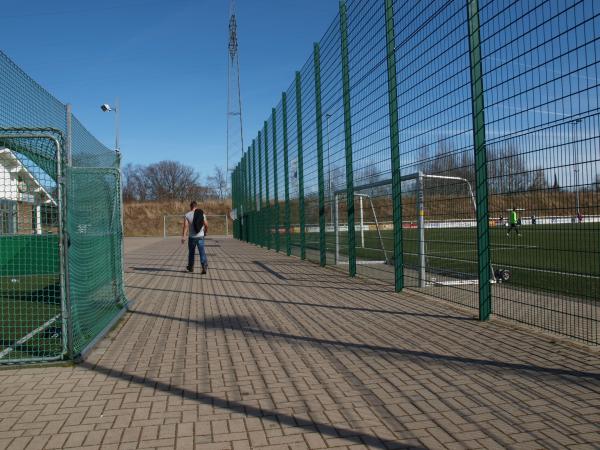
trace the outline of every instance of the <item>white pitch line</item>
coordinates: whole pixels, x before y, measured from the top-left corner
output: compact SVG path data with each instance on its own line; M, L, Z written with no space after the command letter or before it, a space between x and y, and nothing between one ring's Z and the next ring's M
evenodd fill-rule
M529 271L541 272L560 275L564 275L583 278L600 279L600 276L595 275L581 274L570 272L557 271L545 269L540 269L530 268L519 266L510 265L502 264L495 263L494 265L498 266L502 265L503 268L517 269Z
M59 314L49 320L39 327L18 340L13 347L9 347L0 352L0 360L5 356L10 353L14 350L16 346L21 345L57 321L61 314Z
M357 260L356 263L358 265L362 265L381 264L386 264L386 261L382 261L372 260L374 261L366 260ZM350 263L341 261L336 264L341 265L347 265Z

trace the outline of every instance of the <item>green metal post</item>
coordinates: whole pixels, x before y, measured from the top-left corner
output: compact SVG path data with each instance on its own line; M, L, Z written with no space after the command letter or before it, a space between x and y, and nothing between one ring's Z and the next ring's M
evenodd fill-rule
M241 163L236 166L236 206L237 216L236 218L237 222L236 239L241 239L242 223L242 217L241 213L243 212L243 208L241 198L242 200L241 183L241 177L242 173L241 168Z
M302 111L301 88L301 75L297 70L295 79L296 101L297 125L298 160L299 197L300 235L300 241L301 259L305 260L306 256L305 222L304 189L303 159L302 124Z
M271 218L270 190L269 181L269 163L268 140L268 128L267 121L264 121L264 129L263 136L264 144L265 166L265 180L266 190L265 213L265 229L266 245L269 250L271 247L271 231L272 227Z
M341 42L342 70L343 92L344 119L345 139L345 146L347 197L347 220L348 224L347 239L349 266L349 276L354 277L356 274L356 250L355 233L353 169L352 139L351 122L350 95L349 60L348 43L348 34L347 11L346 2L343 0L340 3L340 20Z
M240 226L239 227L239 232L238 239L243 241L244 225L244 210L245 212L244 203L244 179L243 162L241 159L238 168L238 178L237 182L238 198L238 218Z
M250 200L250 182L249 184L250 176L250 169L249 171L250 163L250 153L248 148L245 155L245 196L244 203L245 201L246 224L246 232L245 239L247 243L249 241L250 221L250 214L251 212L249 198Z
M233 209L237 208L237 191L236 180L237 182L236 175L236 169L234 169L231 173L231 185L233 188L233 194L231 197L231 205ZM238 218L235 218L237 219L233 221L233 236L236 240L237 238L237 232Z
M283 130L284 160L285 206L284 214L285 218L286 249L287 256L291 256L291 241L290 218L290 209L289 186L289 165L288 142L287 106L287 95L284 91L282 94Z
M280 250L280 238L279 229L280 225L279 221L280 207L279 209L278 176L277 147L276 124L276 109L272 107L272 136L273 158L273 165L274 195L274 207L273 209L275 218L274 222L275 238L275 249L278 253Z
M258 239L261 247L265 246L264 231L265 222L264 218L263 195L263 173L262 150L262 134L259 130L257 139L258 143L258 149L259 171L259 235Z
M321 92L320 54L319 43L314 43L314 53L313 57L314 61L315 87L316 115L317 143L318 177L318 200L319 222L319 260L321 266L326 266L326 260L325 222L325 205L324 182L323 153L323 140L322 117Z
M393 6L393 0L385 0L386 39L387 53L388 94L389 112L390 142L391 157L393 214L395 291L398 292L402 291L404 284L403 245L402 220L402 200L401 183L398 114L397 87L395 49L394 15Z
M254 139L252 143L253 165L253 183L254 187L253 192L253 241L254 245L259 243L258 234L258 229L259 199L260 197L257 196L258 191L257 182L258 184L257 171L257 166L256 143Z
M240 166L241 168L241 184L240 182L241 198L242 211L241 220L241 234L240 239L245 241L246 224L247 226L246 218L246 214L247 210L246 206L246 155L244 154L241 160Z
M471 78L473 127L475 161L477 234L479 282L479 320L488 320L492 311L491 287L490 278L491 271L489 241L488 192L486 148L485 134L483 73L481 59L480 29L478 0L467 0Z
M250 182L251 178L250 169L250 154L248 149L245 160L246 162L246 175L245 179L246 185L246 200L245 198L246 206L246 217L247 223L246 238L246 242L249 242L249 236L251 221L250 217L251 209L251 205L250 198L251 200Z

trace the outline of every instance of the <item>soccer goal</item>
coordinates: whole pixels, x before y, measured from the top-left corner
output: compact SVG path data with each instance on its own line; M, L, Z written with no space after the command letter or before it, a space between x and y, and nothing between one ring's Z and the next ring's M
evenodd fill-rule
M465 177L427 174L420 171L400 177L402 185L404 260L405 274L415 278L418 287L471 285L478 284L475 267L477 263L476 248L476 201L470 181ZM392 225L381 222L377 215L372 196L363 192L376 190L380 193L376 197L388 196L391 211L391 190L392 180L384 180L354 187L358 220L355 229L358 234L356 248L365 247L365 241L369 243L372 249L377 248L382 258L364 258L356 264L393 264L393 240L391 236ZM339 190L334 193L335 262L342 265L347 263L344 257L343 247L349 224L340 221L341 208L345 209L345 190ZM497 277L492 266L489 281L496 283ZM369 223L364 220L367 210L373 219ZM504 280L508 280L510 274L506 272ZM391 238L385 239L386 232Z
M368 250L374 250L384 258L382 259L360 259L356 264L389 264L390 260L388 256L389 251L385 246L380 222L371 195L366 193L355 193L354 197L358 204L358 223L355 227L359 234L359 238L357 243L357 247ZM347 235L348 227L348 223L340 223L340 198L346 191L336 191L334 198L334 223L335 245L335 260L336 264L349 264L341 255L340 251L342 235ZM366 213L371 215L370 220L365 220Z
M218 215L207 214L205 216L208 223L209 235L220 236L229 235L229 221L231 220L226 214ZM182 228L183 214L177 215L163 215L163 238L181 236Z

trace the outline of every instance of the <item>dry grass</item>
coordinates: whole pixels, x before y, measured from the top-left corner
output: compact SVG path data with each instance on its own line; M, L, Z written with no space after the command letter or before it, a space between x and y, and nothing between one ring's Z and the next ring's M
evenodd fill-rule
M124 204L124 220L125 236L163 236L163 216L168 215L182 215L189 210L189 202L133 202ZM215 215L223 215L228 214L231 209L231 201L228 199L224 201L219 201L211 200L200 203L200 207L204 210L206 214ZM212 233L221 234L219 229L211 228Z

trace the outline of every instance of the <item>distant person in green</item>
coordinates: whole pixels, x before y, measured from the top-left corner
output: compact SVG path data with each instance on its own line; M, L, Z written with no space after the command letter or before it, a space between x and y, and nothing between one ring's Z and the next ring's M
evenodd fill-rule
M518 236L521 237L520 232L518 227L519 223L519 220L518 215L514 207L512 209L509 214L509 228L507 232L507 236L510 236L511 230L515 230Z

